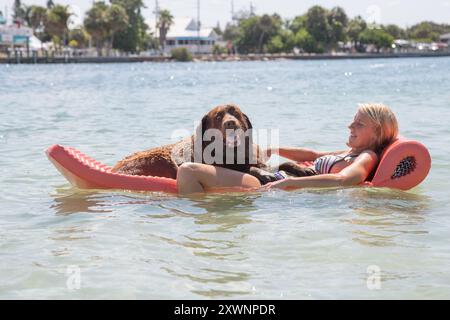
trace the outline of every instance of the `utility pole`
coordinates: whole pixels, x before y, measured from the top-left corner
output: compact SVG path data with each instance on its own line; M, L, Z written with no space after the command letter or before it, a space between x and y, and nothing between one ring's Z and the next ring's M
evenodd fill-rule
M158 0L155 0L155 8L153 12L155 15L155 37L157 37L158 25L159 13L160 11L159 4Z
M250 2L250 16L253 16L255 11L255 7L254 7L252 2Z
M160 39L158 37L158 24L160 9L158 0L155 0L155 7L153 12L155 15L155 31L154 36L157 41L160 42Z
M200 30L201 26L200 19L200 0L197 0L197 54L200 54Z
M235 19L234 6L234 0L231 0L231 19L232 23L233 23Z

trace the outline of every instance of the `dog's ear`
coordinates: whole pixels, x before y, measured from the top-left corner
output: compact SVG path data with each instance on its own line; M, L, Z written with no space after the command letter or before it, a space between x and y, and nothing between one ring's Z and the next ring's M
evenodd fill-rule
M208 121L209 117L207 113L202 119L201 125L202 127L202 137L203 137L207 129Z
M199 137L201 138L199 139L203 139L203 137L207 129L208 121L208 114L206 114L202 119L200 124L197 126L196 131L196 136Z
M244 118L247 124L247 129L251 129L253 128L252 124L249 119L247 115L243 113Z
M207 129L208 123L208 114L206 114L202 119L200 124L197 126L196 131L194 135L193 142L194 158L194 162L198 162L198 160L201 164L203 161L203 151L205 147L204 135Z

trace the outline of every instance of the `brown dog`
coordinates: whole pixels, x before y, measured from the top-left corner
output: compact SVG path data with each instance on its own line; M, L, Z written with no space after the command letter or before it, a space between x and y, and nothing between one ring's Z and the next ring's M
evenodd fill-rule
M229 104L217 106L204 116L195 134L188 138L172 144L154 148L147 151L139 152L129 156L117 163L111 171L124 174L166 177L176 179L178 166L185 162L197 162L215 165L247 173L254 166L259 167L263 166L262 156L258 146L253 144L251 131L252 125L248 118L237 105ZM208 133L220 134L212 137L204 139ZM205 149L209 147L211 153L206 153ZM234 132L240 132L246 135L239 135ZM211 148L212 142L216 148ZM216 141L217 137L223 138ZM216 129L211 131L207 129Z

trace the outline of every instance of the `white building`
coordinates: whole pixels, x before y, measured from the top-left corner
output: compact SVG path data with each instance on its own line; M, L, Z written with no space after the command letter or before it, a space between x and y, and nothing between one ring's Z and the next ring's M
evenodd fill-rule
M444 43L450 44L450 33L446 33L448 34L444 34L440 36L440 41Z
M188 18L175 18L166 36L165 46L164 51L168 53L174 48L183 47L187 48L190 53L201 53L205 54L212 53L213 47L218 39L218 36L215 31L211 28L198 27L198 23L194 19L186 17Z
M21 47L25 47L30 44L30 39L34 36L31 28L26 27L22 25L18 25L16 24L7 26L6 24L0 24L0 46L8 47L17 46Z

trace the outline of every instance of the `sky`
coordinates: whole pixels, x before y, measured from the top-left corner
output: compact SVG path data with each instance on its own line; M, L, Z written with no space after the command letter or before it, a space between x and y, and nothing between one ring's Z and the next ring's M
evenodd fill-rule
M407 27L424 20L450 24L450 0L326 0L227 0L200 0L200 19L203 26L212 27L219 22L222 29L231 18L231 3L234 2L235 13L241 10L250 10L250 6L253 5L255 14L266 14L278 13L284 18L291 18L304 13L313 5L320 5L330 9L335 6L341 6L351 18L360 14L366 21L387 24L393 23L403 27ZM197 0L158 0L160 8L169 10L174 17L197 17ZM71 5L72 10L76 15L73 19L72 25L82 24L84 13L92 6L93 0L53 0L57 3ZM146 7L143 13L150 26L154 27L154 18L155 0L144 0ZM14 0L0 0L0 10L4 12L7 6L9 17L11 14ZM29 5L45 5L47 0L22 0L22 3Z

